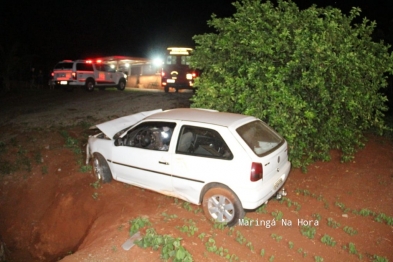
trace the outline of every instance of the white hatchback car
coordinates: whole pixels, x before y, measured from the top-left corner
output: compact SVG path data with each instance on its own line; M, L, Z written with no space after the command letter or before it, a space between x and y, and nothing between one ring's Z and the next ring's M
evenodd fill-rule
M92 157L95 176L103 182L109 182L113 179L133 185L185 200L197 205L202 204L205 215L209 218L233 226L246 215L244 209L256 209L278 192L286 180L292 166L288 160L288 149L287 142L266 124L255 117L204 109L185 109L160 110L162 109L138 113L109 121L95 126L103 132L88 138L86 164Z

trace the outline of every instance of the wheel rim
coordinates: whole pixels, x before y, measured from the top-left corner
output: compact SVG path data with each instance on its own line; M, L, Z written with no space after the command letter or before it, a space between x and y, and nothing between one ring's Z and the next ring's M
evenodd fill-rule
M99 160L95 158L93 164L94 172L96 177L100 180L101 180L102 176L102 171Z
M210 216L216 220L218 222L230 222L233 218L235 214L235 209L233 204L229 199L224 196L220 195L214 195L208 199L208 209Z
M122 91L125 87L125 85L123 81L120 83L120 88Z

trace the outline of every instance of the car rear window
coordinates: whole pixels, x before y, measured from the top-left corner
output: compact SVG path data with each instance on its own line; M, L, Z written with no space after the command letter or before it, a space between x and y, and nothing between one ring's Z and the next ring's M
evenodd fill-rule
M284 143L284 139L272 129L268 125L261 121L254 121L240 127L236 130L237 132L254 153L259 156L262 156L272 151L283 143Z
M62 63L58 63L55 67L55 69L72 69L73 63L71 62L60 62Z

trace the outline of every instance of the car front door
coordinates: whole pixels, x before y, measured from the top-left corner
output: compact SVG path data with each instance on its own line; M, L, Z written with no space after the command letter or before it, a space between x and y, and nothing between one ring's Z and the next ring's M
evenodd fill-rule
M169 194L173 191L172 188L171 174L172 172L170 163L173 157L169 151L170 143L173 131L175 127L175 123L163 122L145 122L130 130L121 140L120 144L114 147L111 161L113 165L115 175L117 180L159 192L165 194Z

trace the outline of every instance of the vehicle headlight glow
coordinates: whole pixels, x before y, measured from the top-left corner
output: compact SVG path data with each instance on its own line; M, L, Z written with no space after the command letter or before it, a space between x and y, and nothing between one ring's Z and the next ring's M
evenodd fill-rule
M154 59L153 60L153 65L159 67L163 65L163 60L160 58L156 58Z

